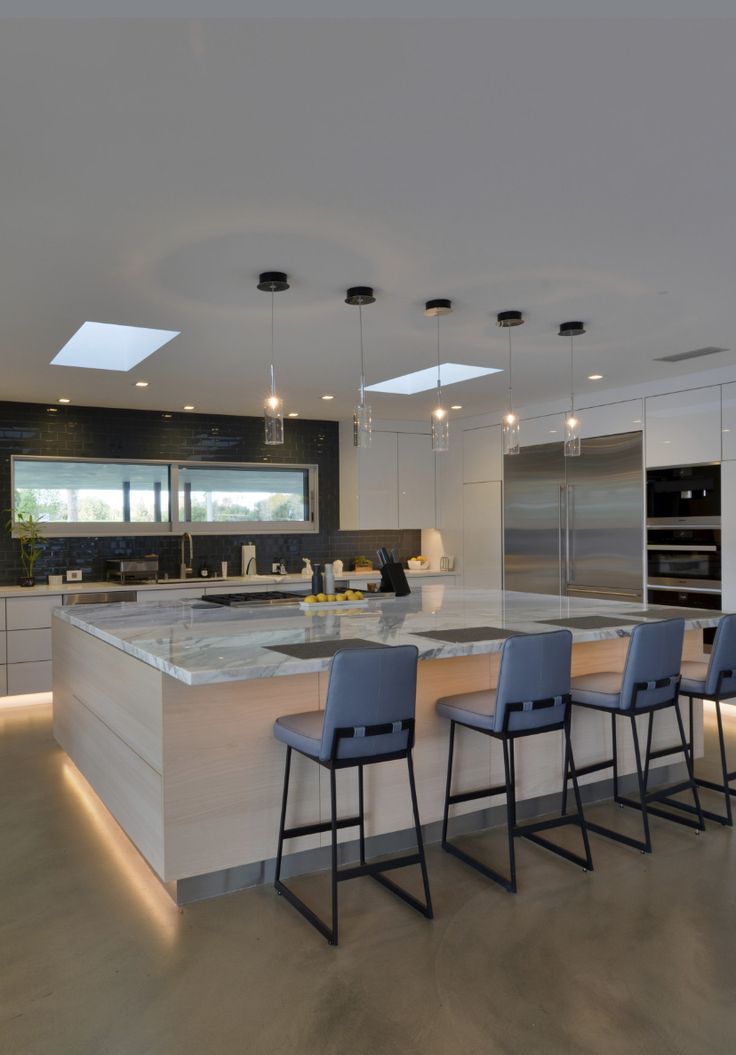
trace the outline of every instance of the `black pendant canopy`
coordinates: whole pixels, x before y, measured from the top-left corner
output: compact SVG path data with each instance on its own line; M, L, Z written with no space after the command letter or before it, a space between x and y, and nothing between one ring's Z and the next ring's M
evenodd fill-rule
M560 324L559 332L559 336L568 337L578 336L586 332L583 322L579 321L570 321Z
M345 303L354 306L366 305L374 303L376 298L372 287L365 287L357 286L349 288L346 292Z
M281 292L289 289L288 277L287 274L280 272L265 272L260 274L257 288L262 291L271 292Z
M433 299L425 303L425 316L432 317L443 316L452 312L452 302L448 299Z
M510 310L497 313L497 324L499 327L506 328L515 327L523 324L524 320L521 311Z

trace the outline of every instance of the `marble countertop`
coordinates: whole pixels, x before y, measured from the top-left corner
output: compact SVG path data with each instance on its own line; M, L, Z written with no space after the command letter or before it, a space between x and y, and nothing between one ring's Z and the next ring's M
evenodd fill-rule
M186 684L195 685L317 672L329 668L330 658L293 658L270 648L357 638L378 644L418 646L420 659L436 659L499 652L504 640L445 641L424 637L419 633L489 627L520 633L556 630L555 620L594 616L610 620L613 625L588 628L571 628L575 644L627 635L637 618L661 618L669 610L652 605L474 589L470 590L426 583L405 598L373 599L363 608L305 612L295 607L247 609L229 608L201 601L164 601L75 606L56 609L54 616L104 641ZM685 615L687 630L717 625L720 613Z

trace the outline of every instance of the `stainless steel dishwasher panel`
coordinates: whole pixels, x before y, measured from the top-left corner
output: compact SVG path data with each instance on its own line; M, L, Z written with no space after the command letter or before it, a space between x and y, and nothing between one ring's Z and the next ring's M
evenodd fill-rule
M62 595L62 606L85 604L104 604L122 602L137 602L137 591L131 590L118 590L116 591L110 591L70 593Z

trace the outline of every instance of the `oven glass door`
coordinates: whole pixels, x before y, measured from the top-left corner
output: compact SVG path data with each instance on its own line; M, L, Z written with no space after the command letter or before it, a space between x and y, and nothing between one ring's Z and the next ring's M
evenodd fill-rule
M650 530L648 534L647 552L648 566L648 580L651 585L701 587L715 589L721 587L721 551L719 530Z

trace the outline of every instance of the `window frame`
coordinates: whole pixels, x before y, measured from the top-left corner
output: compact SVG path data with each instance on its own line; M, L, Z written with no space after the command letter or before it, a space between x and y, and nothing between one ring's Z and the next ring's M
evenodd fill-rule
M11 455L11 536L17 539L23 530L15 519L15 496L16 464L24 462L143 465L165 466L168 470L169 482L169 519L158 522L144 522L134 523L123 521L108 522L80 521L73 523L61 521L40 521L44 537L143 536L180 535L184 532L201 535L296 534L315 534L319 532L319 465L302 463L209 461L203 460L69 457L34 455ZM262 470L266 467L308 472L308 520L256 521L251 520L220 522L185 521L179 518L179 469L190 468Z

